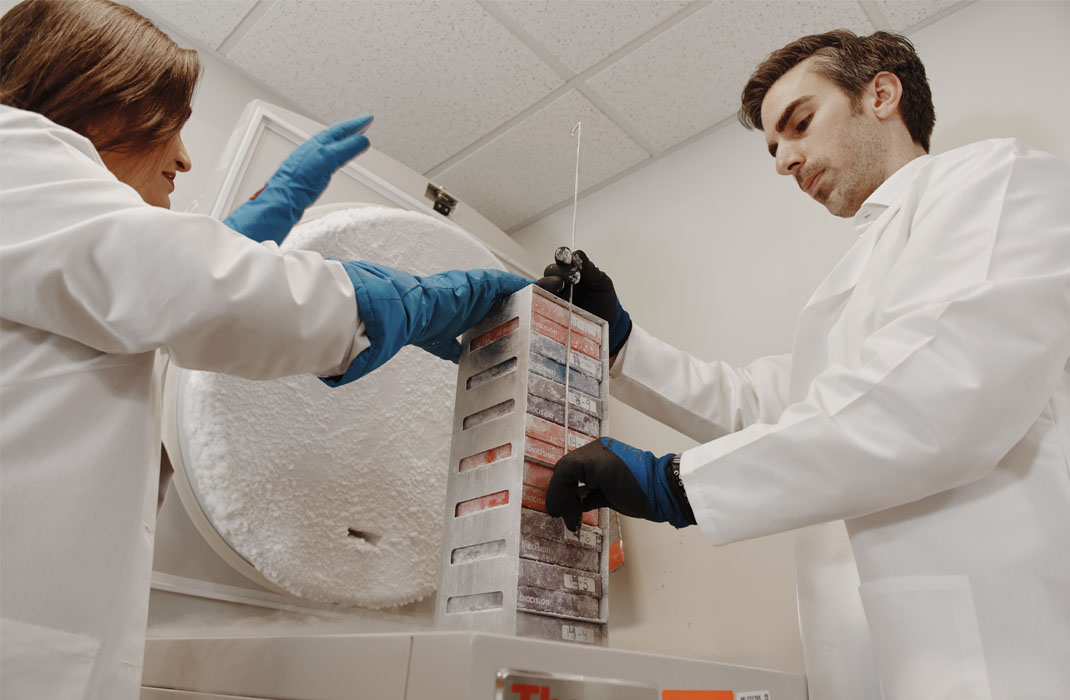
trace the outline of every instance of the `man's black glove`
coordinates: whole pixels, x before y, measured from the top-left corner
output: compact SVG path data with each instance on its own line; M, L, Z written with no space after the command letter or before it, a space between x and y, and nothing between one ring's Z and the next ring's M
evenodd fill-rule
M593 264L583 251L573 251L570 263L558 262L559 257L544 269L544 276L536 284L564 299L569 299L569 287L573 288L572 300L575 305L609 322L609 351L611 356L616 355L626 342L632 327L631 316L622 308L610 277ZM574 284L570 284L578 271L580 280Z
M547 513L554 517L563 517L567 527L574 531L579 528L582 512L608 506L624 515L660 522L669 522L679 529L696 522L674 464L672 454L657 458L650 452L640 450L610 438L602 438L576 449L557 462L546 495Z

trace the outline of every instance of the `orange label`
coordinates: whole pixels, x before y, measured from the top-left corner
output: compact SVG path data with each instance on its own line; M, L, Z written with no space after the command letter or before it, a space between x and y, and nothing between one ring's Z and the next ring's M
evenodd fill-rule
M618 539L612 542L610 546L608 567L611 572L615 570L624 564L624 554L622 541Z
M551 468L525 461L524 468L523 484L532 486L545 491L548 487L550 481L553 475L553 471Z
M522 485L522 507L541 512L547 513L545 503L546 491L527 484ZM595 527L599 527L599 510L583 511L581 518L582 523Z
M496 447L462 459L459 464L459 471L462 472L475 468L488 465L507 458L511 456L512 452L512 447L511 442L503 445Z
M565 327L537 313L532 313L531 328L536 332L549 338L560 345L564 345L569 336ZM599 344L592 339L577 333L570 336L570 345L572 349L577 351L597 360L600 358Z
M529 435L525 440L525 457L538 462L542 462L552 466L565 454L563 448L555 446L549 443L532 438Z
M482 334L471 340L470 345L470 352L482 347L515 331L519 328L519 318L516 317Z
M563 327L568 325L568 307L557 304L533 294L532 301L532 307L533 311L555 322ZM572 318L572 327L574 332L580 333L593 340L596 344L600 344L602 335L602 327L575 315Z
M458 517L481 511L506 505L509 503L509 494L508 490L504 490L498 492L460 502L455 505L455 517Z

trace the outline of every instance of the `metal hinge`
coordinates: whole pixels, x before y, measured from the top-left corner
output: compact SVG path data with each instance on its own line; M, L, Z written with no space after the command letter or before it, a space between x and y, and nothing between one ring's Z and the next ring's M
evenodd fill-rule
M445 216L449 216L453 209L458 204L458 200L451 196L443 189L429 182L424 195L432 201L434 210Z

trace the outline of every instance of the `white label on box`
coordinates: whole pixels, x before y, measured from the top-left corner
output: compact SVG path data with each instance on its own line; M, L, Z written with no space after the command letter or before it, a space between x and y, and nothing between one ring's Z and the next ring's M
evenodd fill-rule
M572 318L572 326L580 330L581 333L600 341L601 339L601 326L575 315Z
M601 365L600 361L573 350L569 352L569 365L596 379L601 379Z
M589 577L576 575L569 573L564 573L564 585L567 590L574 590L595 593L595 580Z
M736 700L771 700L771 695L769 691L741 691L736 693Z
M562 638L566 640L583 642L588 643L594 643L595 641L593 630L587 628L574 625L564 624L562 627Z
M566 528L564 528L563 540L570 542L578 542L589 547L597 547L597 537L594 531L581 527L579 534L574 533Z
M581 410L593 415L597 415L597 399L584 395L569 390L569 401L570 405L575 406Z

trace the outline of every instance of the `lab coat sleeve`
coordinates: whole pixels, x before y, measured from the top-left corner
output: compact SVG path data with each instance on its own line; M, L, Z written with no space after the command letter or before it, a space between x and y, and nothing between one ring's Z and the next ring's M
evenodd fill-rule
M86 140L34 115L5 113L2 133L5 161L2 177L3 238L0 248L0 295L3 318L69 338L108 354L127 355L165 347L179 366L263 379L307 372L323 375L340 374L366 345L351 283L341 264L307 251L281 251L273 243L256 244L207 216L171 212L145 204L134 191L111 176Z
M611 391L614 396L695 440L706 442L756 423L775 421L786 407L791 367L790 355L764 357L738 369L720 361L704 362L654 337L637 325L633 325L633 330L625 347L618 356L611 372Z
M774 424L756 425L683 453L681 475L701 529L715 545L833 520L853 518L919 500L986 475L1025 434L1051 398L1070 355L1070 168L1062 160L1017 146L1012 158L994 148L979 159L935 170L913 209L910 237L874 300L875 328L861 340L859 366L831 365L812 382L805 399L789 406Z

